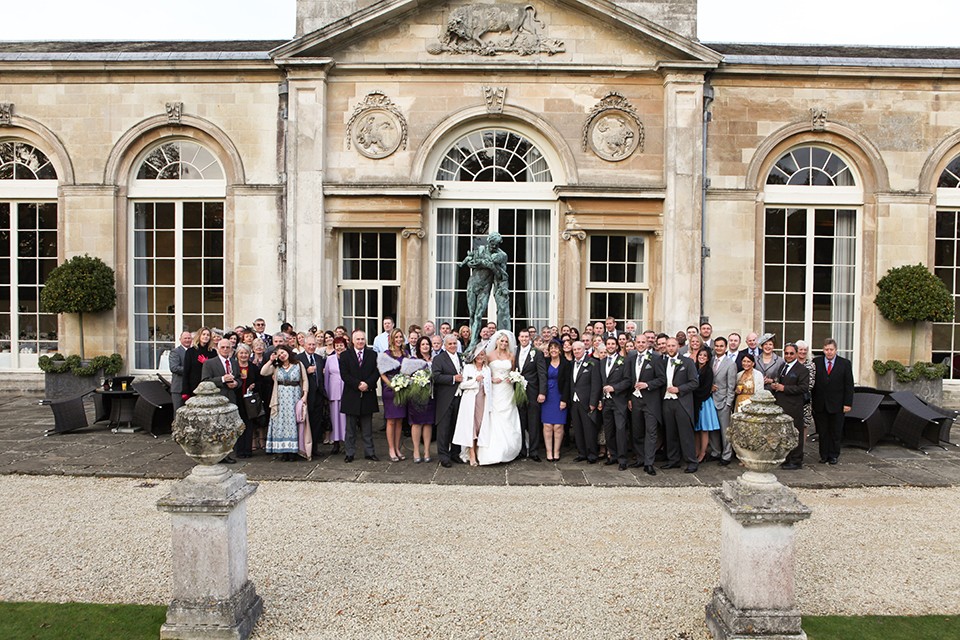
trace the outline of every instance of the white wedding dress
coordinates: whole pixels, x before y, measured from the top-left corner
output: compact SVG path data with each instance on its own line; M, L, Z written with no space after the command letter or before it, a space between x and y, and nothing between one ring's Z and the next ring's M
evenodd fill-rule
M520 421L518 410L513 401L514 387L506 378L512 367L508 360L494 360L489 365L491 379L487 391L486 414L479 433L477 445L477 459L480 466L512 461L518 456L521 448L522 440ZM501 378L502 382L494 384L491 378Z

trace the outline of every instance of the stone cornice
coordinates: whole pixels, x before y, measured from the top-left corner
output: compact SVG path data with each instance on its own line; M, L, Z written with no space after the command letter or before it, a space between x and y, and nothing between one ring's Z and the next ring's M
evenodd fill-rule
M581 185L573 186L558 186L553 189L558 197L563 199L592 198L650 199L661 200L666 197L666 186L658 185L646 187L629 187L594 185L585 186Z
M324 195L335 196L362 196L367 197L375 195L392 196L418 196L429 197L433 195L436 190L436 186L429 184L400 184L366 183L332 184L324 184L323 191Z
M888 78L904 79L908 78L951 79L960 79L960 67L947 68L941 67L851 66L797 64L761 64L755 63L749 64L729 63L725 61L716 69L714 78L737 75L744 76L814 76L821 77Z
M754 202L758 200L761 193L755 190L739 189L732 189L710 188L706 194L708 200L739 201L745 201Z
M218 60L214 59L194 60L102 60L66 59L50 60L15 59L0 57L0 76L9 76L15 74L80 74L146 72L154 76L166 74L210 72L226 74L231 74L227 81L235 81L234 73L241 72L249 73L260 72L278 75L279 70L274 62L269 60Z

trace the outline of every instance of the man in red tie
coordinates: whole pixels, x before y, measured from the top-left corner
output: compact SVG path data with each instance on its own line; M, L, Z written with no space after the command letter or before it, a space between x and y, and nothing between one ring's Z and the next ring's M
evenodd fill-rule
M844 422L844 414L852 409L854 390L854 384L851 361L837 355L837 342L833 339L829 339L824 342L823 355L814 359L816 375L816 379L812 393L812 408L817 431L819 437L820 463L838 464Z
M378 461L374 448L372 426L372 416L379 411L376 386L379 375L376 362L377 358L376 352L366 345L366 336L363 330L355 330L351 336L353 348L342 353L340 357L340 370L344 385L341 402L341 413L345 414L347 425L345 439L345 462L353 462L356 452L356 439L358 428L361 433L364 446L364 456L367 460Z
M235 379L234 375L238 370L238 364L233 355L233 343L227 339L221 339L217 345L217 357L208 359L203 363L202 372L202 381L211 381L219 388L222 395L235 405L239 403L238 391L239 381ZM227 456L221 462L228 464L232 464L237 461L231 456Z

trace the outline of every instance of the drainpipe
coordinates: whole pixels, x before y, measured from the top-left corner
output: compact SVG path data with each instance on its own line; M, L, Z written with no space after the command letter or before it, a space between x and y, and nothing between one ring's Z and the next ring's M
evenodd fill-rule
M277 143L276 161L279 169L278 174L278 179L281 189L277 197L277 209L279 213L279 220L280 236L277 248L278 267L281 285L280 290L281 294L280 307L277 313L277 320L281 323L286 321L287 301L287 220L288 159L287 146L288 124L288 98L289 94L288 82L285 78L278 86Z
M709 123L712 119L710 108L714 98L714 90L710 82L710 74L707 74L703 88L702 148L701 185L701 246L700 269L700 324L708 321L708 317L705 313L705 281L706 261L710 254L710 249L706 242L707 222L706 211L707 193L710 183L707 173L708 127Z

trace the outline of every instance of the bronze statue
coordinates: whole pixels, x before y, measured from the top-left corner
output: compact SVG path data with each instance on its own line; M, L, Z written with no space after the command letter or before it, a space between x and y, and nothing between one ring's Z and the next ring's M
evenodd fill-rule
M469 251L459 266L467 266L472 269L467 285L467 301L471 333L471 342L466 349L471 350L479 341L483 319L491 292L497 305L497 328L512 330L512 325L509 302L509 286L507 266L507 255L500 247L502 236L495 232L488 235L486 244Z

